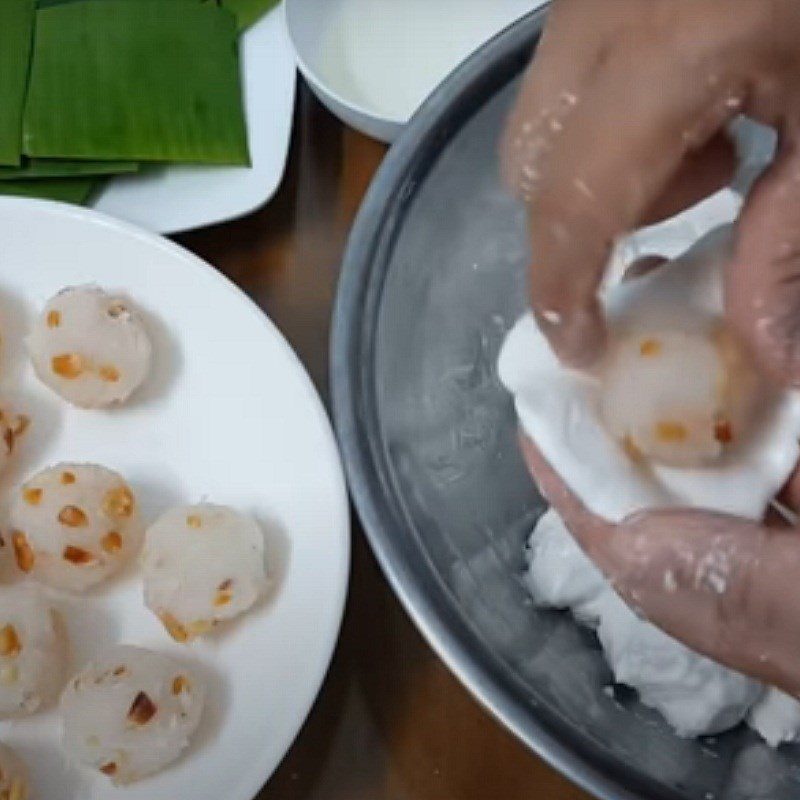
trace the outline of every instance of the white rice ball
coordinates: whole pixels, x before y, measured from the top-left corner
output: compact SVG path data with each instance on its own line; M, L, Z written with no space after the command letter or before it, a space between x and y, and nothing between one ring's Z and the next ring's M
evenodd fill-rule
M32 714L56 698L62 687L65 655L65 643L56 626L55 613L38 591L29 587L0 588L0 717L23 716Z
M156 521L146 532L143 554L145 603L161 620L172 637L181 643L205 633L220 622L238 616L250 608L266 590L267 582L264 563L264 535L258 524L252 519L228 507L208 504L172 508Z
M206 690L196 675L168 657L138 647L114 646L85 666L68 684L62 695L63 743L66 752L76 763L103 772L116 784L126 784L157 772L176 760L187 746L200 721Z
M27 772L24 764L11 748L0 743L0 800L26 800L29 796L29 786Z
M759 382L739 348L730 337L719 332L663 331L640 331L619 337L611 347L601 373L600 416L606 427L632 455L646 457L663 464L680 467L693 467L718 461L731 446L742 440L747 432L758 392Z
M123 402L142 384L150 369L152 346L141 316L132 308L128 300L110 295L98 287L90 285L64 289L49 301L28 339L28 348L36 373L42 382L72 404L85 408L99 408Z
M139 549L143 535L134 494L122 477L113 471L97 465L64 463L49 468L37 474L13 494L11 514L11 541L18 567L41 582L54 587L79 592L84 591L118 571Z

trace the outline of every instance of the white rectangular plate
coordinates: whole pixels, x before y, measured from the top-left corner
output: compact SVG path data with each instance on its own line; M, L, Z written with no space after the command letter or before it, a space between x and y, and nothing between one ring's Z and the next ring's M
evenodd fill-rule
M247 125L252 167L218 167L176 166L160 169L141 175L119 177L111 180L92 205L99 211L137 224L153 232L171 234L233 219L253 211L268 201L278 188L284 172L292 123L296 78L295 58L286 31L283 4L242 35L241 57Z

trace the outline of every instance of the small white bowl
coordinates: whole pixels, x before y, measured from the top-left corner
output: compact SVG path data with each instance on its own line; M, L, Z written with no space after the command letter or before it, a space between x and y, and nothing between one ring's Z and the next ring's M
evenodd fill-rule
M492 36L524 14L543 4L544 0L286 0L287 27L296 53L299 69L315 93L331 112L347 124L377 139L387 142L393 141L424 99L461 61Z

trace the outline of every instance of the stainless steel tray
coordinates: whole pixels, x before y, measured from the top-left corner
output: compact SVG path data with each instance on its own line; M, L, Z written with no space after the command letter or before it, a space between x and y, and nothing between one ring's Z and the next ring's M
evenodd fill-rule
M521 580L524 540L543 507L517 453L514 411L495 374L495 360L505 332L524 308L528 255L523 212L502 192L497 173L496 144L518 80L538 39L544 13L537 12L501 34L451 76L421 109L390 152L364 202L347 248L334 319L331 372L335 420L355 503L376 554L392 586L427 639L475 696L535 751L598 797L650 800L784 800L800 797L800 749L793 747L773 752L743 728L709 741L687 741L675 737L657 715L641 706L630 691L603 692L611 679L593 636L575 625L567 615L533 609Z

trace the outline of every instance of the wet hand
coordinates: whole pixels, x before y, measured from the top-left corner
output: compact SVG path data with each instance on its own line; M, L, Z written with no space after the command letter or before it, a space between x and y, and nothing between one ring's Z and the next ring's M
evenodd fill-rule
M670 509L639 512L616 525L590 512L527 437L521 438L525 460L543 495L561 516L569 530L627 603L647 619L700 654L800 697L800 626L796 623L800 615L800 533L775 515L762 524L724 514L692 509ZM781 497L796 508L800 497L800 477L794 476Z
M729 319L766 369L782 382L800 383L800 47L800 5L794 0L700 0L604 0L555 0L536 56L523 85L504 138L503 161L506 180L528 203L532 244L531 301L540 325L564 362L586 368L603 353L605 326L596 294L614 242L621 234L679 212L729 182L735 167L735 151L725 134L726 123L742 112L778 129L781 143L777 161L751 192L737 228L735 252L726 274L726 302Z

